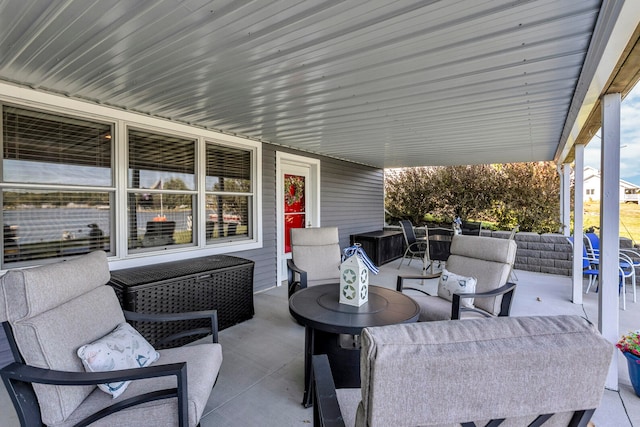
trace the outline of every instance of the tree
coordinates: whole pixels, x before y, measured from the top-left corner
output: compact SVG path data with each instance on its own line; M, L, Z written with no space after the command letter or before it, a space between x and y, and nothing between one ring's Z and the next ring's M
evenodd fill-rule
M435 167L434 180L434 215L451 221L456 217L466 220L471 218L478 219L485 217L485 211L491 207L495 190L495 169L489 165L470 165L468 166Z
M192 196L189 194L163 194L163 202L164 206L168 209L174 209L180 206L185 206L192 207ZM178 178L172 178L168 180L163 184L163 190L189 190L184 182L184 181Z
M390 169L385 171L385 208L390 215L396 218L405 219L410 219L412 223L418 225L424 222L425 214L431 212L435 207L433 195L433 168L407 168L405 169Z
M407 218L417 225L424 223L426 213L430 214L443 222L451 222L457 215L464 220L481 220L493 222L501 229L510 229L519 224L521 231L550 232L559 231L559 178L553 163L548 162L490 165L479 165L413 168L385 171L385 208L394 218Z
M499 178L501 191L494 200L493 215L499 228L508 229L518 224L521 231L550 232L556 232L560 229L559 216L559 191L560 181L554 164L550 162L538 162L536 163L518 163L498 165Z

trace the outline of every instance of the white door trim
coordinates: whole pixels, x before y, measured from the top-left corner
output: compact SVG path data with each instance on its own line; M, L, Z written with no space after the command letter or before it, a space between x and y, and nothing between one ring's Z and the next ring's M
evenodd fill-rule
M280 286L283 280L286 280L286 270L284 267L286 258L282 252L282 248L284 244L284 228L283 224L284 218L283 205L284 201L283 186L283 166L297 166L308 167L310 171L310 181L307 187L309 199L307 218L307 223L314 227L320 227L320 160L278 151L276 153L276 217L277 245L276 249L277 259L277 285Z

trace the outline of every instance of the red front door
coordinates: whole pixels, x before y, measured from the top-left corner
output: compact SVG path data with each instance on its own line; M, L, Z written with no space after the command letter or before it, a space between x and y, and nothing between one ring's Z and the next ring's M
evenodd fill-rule
M284 174L284 235L285 253L291 253L290 232L291 228L304 228L306 221L306 202L305 198L306 184L306 177L302 175Z

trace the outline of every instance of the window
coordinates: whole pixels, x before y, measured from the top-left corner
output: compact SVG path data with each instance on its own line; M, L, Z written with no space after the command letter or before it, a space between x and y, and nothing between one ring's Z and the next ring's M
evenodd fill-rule
M64 114L55 111L57 97L40 110L13 105L0 105L3 114L0 145L3 154L0 187L3 209L3 234L0 268L39 264L55 259L83 254L96 249L103 249L116 261L132 256L156 256L176 250L201 251L208 255L259 247L261 242L256 232L258 217L259 143L153 118L140 119L137 115L70 100Z
M223 240L230 240L253 237L252 220L250 215L252 203L252 184L251 151L244 149L234 148L211 142L206 143L206 240L208 244Z
M43 112L3 106L2 158L3 262L8 266L14 263L85 253L98 248L111 252L112 212L114 193L112 167L112 125Z
M129 164L128 173L128 248L133 251L141 248L160 247L171 245L194 245L192 214L197 202L196 191L195 154L196 141L134 129L128 129Z

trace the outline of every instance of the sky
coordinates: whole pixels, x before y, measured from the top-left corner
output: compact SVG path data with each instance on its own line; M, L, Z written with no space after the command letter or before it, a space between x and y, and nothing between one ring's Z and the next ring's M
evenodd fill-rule
M637 85L627 96L622 102L621 109L621 123L620 178L624 180L640 186L640 85ZM590 166L600 170L600 155L601 143L599 131L595 137L586 145L584 153L584 160L585 166Z

